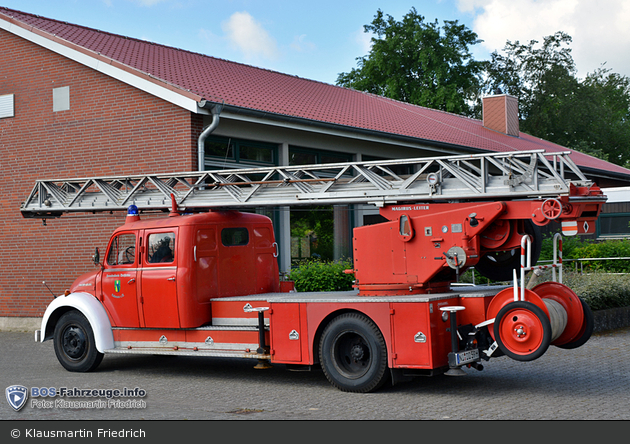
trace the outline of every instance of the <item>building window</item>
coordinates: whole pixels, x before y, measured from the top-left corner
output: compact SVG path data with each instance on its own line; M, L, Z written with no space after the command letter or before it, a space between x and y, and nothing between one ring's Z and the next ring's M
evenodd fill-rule
M414 170L414 165L396 165L394 166L390 166L388 167L391 172L398 176L405 177L413 174ZM387 159L380 157L373 156L363 155L362 160L367 162L372 161L390 160L392 159ZM384 171L379 169L375 169L376 173L382 175L388 175Z
M69 87L67 86L65 87L53 88L53 112L65 111L70 109Z
M348 162L352 161L352 154L340 153L321 150L316 150L299 147L289 146L289 165L306 165L315 164L338 163Z
M215 169L212 167L217 167L221 168L235 166L235 164L245 164L261 166L275 165L277 157L277 145L238 139L219 137L209 137L205 142L205 161L206 165L211 167L205 169Z
M291 226L291 251L292 261L294 265L305 259L320 259L326 261L350 258L352 254L351 247L351 207L346 205L328 206L299 207L291 208L290 222ZM343 163L352 162L352 154L334 152L289 146L289 162L291 166L318 164ZM323 170L313 172L320 177L333 176L337 173L332 170ZM352 173L350 170L346 175L350 177Z
M7 95L0 95L0 118L14 117L14 96L12 93Z
M604 237L630 237L630 213L602 213L598 219L599 231L599 236Z
M274 162L273 150L268 147L263 147L259 145L243 142L245 143L239 143L238 147L238 151L239 161L246 162L257 162L273 164Z

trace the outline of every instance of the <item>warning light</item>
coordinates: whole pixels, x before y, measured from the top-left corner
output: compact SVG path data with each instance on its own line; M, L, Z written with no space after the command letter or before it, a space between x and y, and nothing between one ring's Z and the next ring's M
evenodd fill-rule
M135 222L140 220L138 209L136 205L130 205L127 212L126 223L128 223Z

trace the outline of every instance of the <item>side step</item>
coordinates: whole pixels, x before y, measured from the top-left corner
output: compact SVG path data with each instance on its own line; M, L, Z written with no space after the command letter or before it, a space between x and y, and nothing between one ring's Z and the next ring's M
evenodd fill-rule
M248 326L205 326L192 329L127 328L113 328L115 348L103 351L108 354L140 354L223 357L244 358L263 360L271 360L269 348L265 343L265 334L269 329L263 325L262 335L260 327Z
M103 351L106 354L138 354L161 355L192 356L218 357L235 358L246 358L264 360L271 360L271 354L260 354L256 352L249 352L237 350L196 350L192 348L172 348L152 347L148 346L146 347L137 347L133 348L119 347Z

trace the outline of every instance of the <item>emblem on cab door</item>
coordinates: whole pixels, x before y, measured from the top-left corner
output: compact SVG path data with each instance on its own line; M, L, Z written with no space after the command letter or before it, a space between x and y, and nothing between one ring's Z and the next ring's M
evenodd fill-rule
M115 280L114 285L114 292L111 296L114 298L119 299L124 297L125 295L120 293L121 289L121 281L119 280Z

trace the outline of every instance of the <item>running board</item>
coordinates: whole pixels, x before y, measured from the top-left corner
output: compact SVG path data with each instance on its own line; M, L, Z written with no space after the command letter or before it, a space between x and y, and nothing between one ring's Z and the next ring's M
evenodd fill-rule
M196 356L234 358L243 358L265 360L271 360L271 354L262 354L255 352L249 352L237 350L196 350L193 348L180 348L180 347L168 349L159 347L135 347L130 348L122 347L118 347L113 349L105 350L104 354L138 354L161 355L192 356Z
M265 343L265 333L269 331L263 324L257 327L249 326L205 326L196 328L184 329L138 328L114 328L114 348L106 350L103 353L134 354L150 354L192 356L202 356L248 358L267 360L271 359L269 348Z

